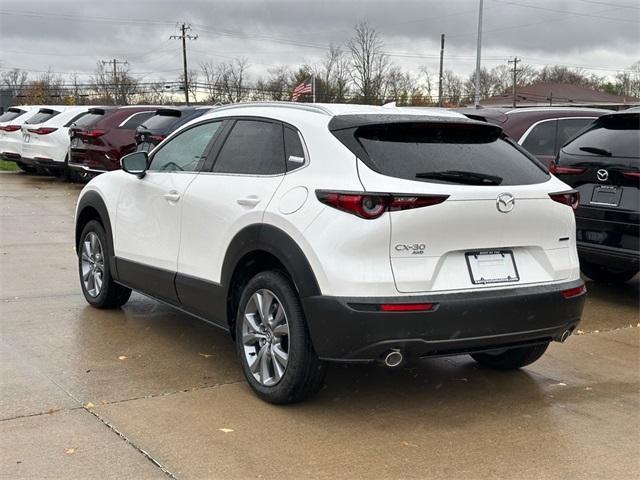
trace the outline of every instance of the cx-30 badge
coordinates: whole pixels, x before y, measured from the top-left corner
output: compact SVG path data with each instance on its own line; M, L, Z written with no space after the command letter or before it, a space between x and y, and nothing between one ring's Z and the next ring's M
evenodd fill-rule
M497 196L496 202L497 210L503 213L507 213L514 209L515 203L515 199L512 194L506 193L502 193Z
M603 182L608 180L609 174L610 173L606 170L604 169L600 169L596 171L597 178L598 180Z

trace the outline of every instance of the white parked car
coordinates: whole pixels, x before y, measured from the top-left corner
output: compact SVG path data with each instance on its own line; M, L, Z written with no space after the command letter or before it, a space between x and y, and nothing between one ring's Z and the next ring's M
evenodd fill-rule
M477 362L499 369L519 368L540 358L550 341L564 341L578 325L585 299L576 250L574 210L578 194L548 172L496 126L472 120L453 112L347 105L255 104L220 107L175 131L149 154L139 151L122 158L122 169L95 178L82 190L76 212L76 242L81 288L88 303L99 308L116 308L128 301L132 288L230 331L247 380L259 397L274 403L295 402L320 389L328 362L379 362L391 367L410 359L432 356L471 354Z
M69 128L80 118L88 113L91 106L71 106L57 114L48 118L43 117L44 121L36 123L36 119L30 119L22 125L22 145L21 162L26 165L45 169L56 175L63 175L67 172L68 155L70 143Z
M34 171L33 165L29 165L22 161L22 148L24 140L23 126L33 125L45 122L68 108L67 106L36 106L25 109L25 113L7 122L7 124L0 127L0 154L3 159L16 162L19 167L26 171Z
M24 105L7 108L9 109L0 116L0 157L5 160L16 162L19 167L26 171L32 171L33 169L25 165L20 162L21 144L21 126L24 121L37 112L40 106Z

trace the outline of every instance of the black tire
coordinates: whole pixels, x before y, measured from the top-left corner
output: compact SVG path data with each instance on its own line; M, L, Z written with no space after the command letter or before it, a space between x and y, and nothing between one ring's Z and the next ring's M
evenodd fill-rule
M85 226L80 237L80 242L77 247L78 259L78 269L81 288L87 302L94 307L101 309L112 309L119 308L127 302L131 294L131 289L125 287L114 282L110 272L109 257L109 246L107 236L103 227L97 220L91 220ZM83 278L83 254L84 244L91 234L95 234L100 242L100 246L102 253L102 273L100 277L102 282L98 295L93 294L88 291Z
M322 387L326 372L326 363L319 360L313 348L302 307L297 294L288 278L279 272L271 271L265 271L254 276L247 284L241 296L237 312L235 326L237 351L245 377L253 390L261 399L274 404L287 404L299 402L317 393ZM251 372L244 350L243 335L244 312L252 296L257 292L265 289L273 293L284 308L288 329L288 361L282 377L275 385L267 386L259 382Z
M540 358L545 352L549 344L546 343L538 345L515 348L505 350L499 353L481 353L471 354L472 358L479 363L484 366L499 370L509 370L518 369L534 362Z
M595 264L581 259L580 264L581 271L588 277L597 282L617 284L621 284L626 282L633 278L639 271L638 267L627 269L616 269L602 265Z
M19 161L15 161L16 165L23 171L26 173L36 173L36 171L37 171L35 167L29 166Z

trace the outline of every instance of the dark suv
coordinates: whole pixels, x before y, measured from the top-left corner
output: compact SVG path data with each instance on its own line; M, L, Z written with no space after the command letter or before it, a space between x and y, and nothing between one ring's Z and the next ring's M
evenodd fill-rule
M209 111L210 107L165 107L157 110L152 117L148 118L144 123L138 126L135 138L136 142L136 151L150 151L170 134L179 127Z
M137 127L155 114L158 107L152 106L128 106L126 107L110 107L92 108L69 129L70 140L69 163L70 168L79 172L100 173L120 168L120 157L136 150L135 136Z
M577 242L582 272L594 280L615 283L625 282L638 274L640 250L639 236L640 182L640 108L602 116L586 130L562 148L555 162L551 166L550 171L580 192L580 205L576 212Z
M512 109L506 108L457 109L460 113L464 113L467 117L496 124L502 127L503 131L537 158L541 162L548 167L555 158L558 152L563 145L601 115L614 112L609 110L590 108L542 107Z

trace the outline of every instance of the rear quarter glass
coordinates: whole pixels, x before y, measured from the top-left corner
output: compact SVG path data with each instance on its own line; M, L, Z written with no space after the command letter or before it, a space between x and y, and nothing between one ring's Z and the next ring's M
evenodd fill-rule
M439 172L451 170L470 172L486 175L501 177L500 185L517 185L542 183L550 178L543 166L503 134L499 128L487 124L463 123L454 123L404 122L367 125L333 133L355 154L372 169L384 175L408 180L447 183L449 181L430 179L419 179L415 175L425 172Z

